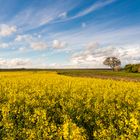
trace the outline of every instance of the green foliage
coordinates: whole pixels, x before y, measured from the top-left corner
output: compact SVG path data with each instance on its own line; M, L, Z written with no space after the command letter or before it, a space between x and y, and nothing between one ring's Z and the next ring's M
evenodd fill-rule
M132 64L127 64L124 68L126 72L132 72Z
M140 66L140 64L127 64L124 69L125 69L126 72L131 72L135 73L139 72Z
M108 57L104 60L103 64L108 66L114 70L114 68L121 65L121 62L118 58L114 57Z

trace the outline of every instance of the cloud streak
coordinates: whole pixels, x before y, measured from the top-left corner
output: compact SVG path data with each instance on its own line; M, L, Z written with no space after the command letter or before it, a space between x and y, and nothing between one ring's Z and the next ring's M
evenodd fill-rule
M67 17L67 11L71 11L77 4L73 3L70 1L61 2L61 3L56 1L56 2L49 4L44 5L41 9L41 11L39 8L35 7L29 7L21 11L14 17L8 22L11 24L13 24L17 26L21 29L20 31L21 33L23 29L27 31L30 30L38 28L45 25L53 23L54 21L63 20Z
M106 6L116 1L117 0L104 0L106 1L101 0L103 1L98 1L92 5L88 8L87 8L84 10L79 12L75 17L76 18L83 16L84 16L93 12L104 7L105 6Z
M100 1L98 1L94 3L94 4L87 8L77 13L76 14L76 15L69 17L67 15L67 18L56 20L55 19L52 23L66 22L67 21L76 19L87 15L91 13L104 7L113 3L117 1L118 0L103 0L105 1L102 0Z

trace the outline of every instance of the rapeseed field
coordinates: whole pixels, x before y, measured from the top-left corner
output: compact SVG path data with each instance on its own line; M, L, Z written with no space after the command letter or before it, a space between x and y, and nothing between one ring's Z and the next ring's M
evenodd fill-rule
M91 139L100 140L122 140L136 140L140 139L140 82L130 82L110 80L105 80L101 79L72 77L60 75L54 72L1 72L0 75L0 140L93 140Z

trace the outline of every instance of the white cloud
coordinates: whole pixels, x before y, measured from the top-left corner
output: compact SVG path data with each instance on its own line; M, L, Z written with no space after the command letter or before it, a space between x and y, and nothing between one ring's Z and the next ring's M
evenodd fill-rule
M8 36L12 34L17 31L17 30L16 26L10 26L5 24L1 24L0 27L0 36L4 36L2 37Z
M28 67L32 65L32 64L31 60L27 59L16 58L10 59L6 59L0 58L0 67L3 68L17 68Z
M135 44L127 45L128 44L109 46L104 46L97 44L93 44L93 48L92 46L88 47L86 47L86 49L80 52L73 54L71 58L71 63L76 65L80 67L84 66L87 67L96 67L94 68L106 67L103 65L103 61L106 57L110 56L114 56L118 58L122 61L122 65L124 65L128 63L139 63L140 61L140 46L139 44Z
M53 43L53 48L59 49L63 48L67 45L66 42L63 42L58 40L54 40Z
M46 42L41 40L40 37L41 39L41 35L35 36L27 34L23 35L17 35L16 39L15 37L15 42L24 44L28 44L29 47L34 50L41 50L39 51L44 50L47 48L48 48L47 43ZM26 47L22 47L18 50L23 51L24 51L28 49Z
M48 47L46 43L44 42L32 42L31 44L31 48L34 50L41 50L39 51L44 50Z

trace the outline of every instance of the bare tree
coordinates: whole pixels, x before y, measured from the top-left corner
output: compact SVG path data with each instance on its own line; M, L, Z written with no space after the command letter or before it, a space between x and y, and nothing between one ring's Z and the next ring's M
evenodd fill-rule
M118 58L114 57L108 57L104 60L103 64L106 65L107 65L112 68L113 71L115 69L113 68L120 66L121 64L121 62Z

